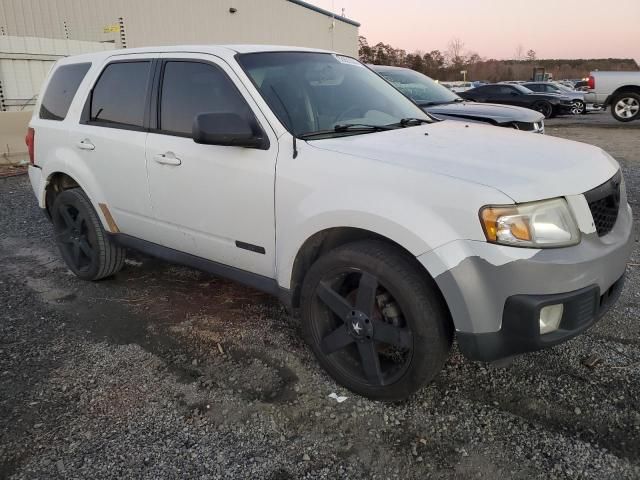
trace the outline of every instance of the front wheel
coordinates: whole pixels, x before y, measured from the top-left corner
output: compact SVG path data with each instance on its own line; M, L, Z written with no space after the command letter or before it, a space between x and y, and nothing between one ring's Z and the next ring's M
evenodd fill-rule
M632 92L626 92L616 96L611 103L611 115L617 120L621 122L627 122L638 119L640 118L640 94Z
M349 389L368 398L392 401L405 399L426 383L432 380L444 365L451 345L452 331L448 313L435 284L415 263L414 259L384 242L376 241L363 241L345 245L329 252L316 261L304 279L302 291L302 327L305 338L324 369L339 383Z
M553 109L552 105L548 102L544 101L539 101L541 102L538 102L533 105L533 109L543 114L546 119L551 118L553 115Z
M571 109L571 113L574 115L580 115L584 114L586 110L586 106L584 102L580 100L574 100L572 103Z
M98 280L113 275L121 269L125 260L125 249L116 245L108 236L104 230L98 216L86 194L78 188L63 191L55 199L51 213L54 230L57 244L64 260L71 271L77 276L85 280Z

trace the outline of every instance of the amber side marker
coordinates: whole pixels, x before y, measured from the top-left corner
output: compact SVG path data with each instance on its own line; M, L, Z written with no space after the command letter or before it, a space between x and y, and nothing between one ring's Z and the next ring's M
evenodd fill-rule
M118 233L120 232L106 204L100 203L99 202L99 206L107 222L109 229L110 233Z

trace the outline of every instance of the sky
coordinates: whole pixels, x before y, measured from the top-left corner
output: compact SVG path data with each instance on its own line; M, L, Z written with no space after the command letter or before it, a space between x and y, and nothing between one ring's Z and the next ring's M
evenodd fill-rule
M483 57L503 59L514 58L519 45L526 51L533 48L539 58L634 58L640 62L640 0L344 0L308 0L313 4L339 14L345 7L345 16L361 23L360 34L366 37L370 45L382 42L412 52L416 50L429 51L436 49L444 51L452 38L459 38L464 42L466 50L476 52Z

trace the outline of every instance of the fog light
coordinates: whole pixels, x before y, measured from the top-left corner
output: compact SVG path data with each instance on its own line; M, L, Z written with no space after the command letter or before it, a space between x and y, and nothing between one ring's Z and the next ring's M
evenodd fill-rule
M558 329L563 313L563 304L556 304L543 307L540 312L539 322L540 330L540 335L552 332Z

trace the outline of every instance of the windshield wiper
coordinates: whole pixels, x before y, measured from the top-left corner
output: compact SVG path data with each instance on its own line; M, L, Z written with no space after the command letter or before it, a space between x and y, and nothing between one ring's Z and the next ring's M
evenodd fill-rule
M402 127L414 126L426 123L431 123L431 121L426 119L409 117L408 118L404 118L400 120L401 121L396 124L391 124L394 125L398 125Z
M338 124L334 126L334 132L343 132L356 130L384 131L388 130L392 130L393 128L392 126L384 125L360 124Z
M360 124L338 124L331 129L321 130L313 132L309 132L299 135L299 139L304 139L319 136L330 135L335 133L364 132L374 132L392 130L398 127L397 126L391 125L382 125Z

